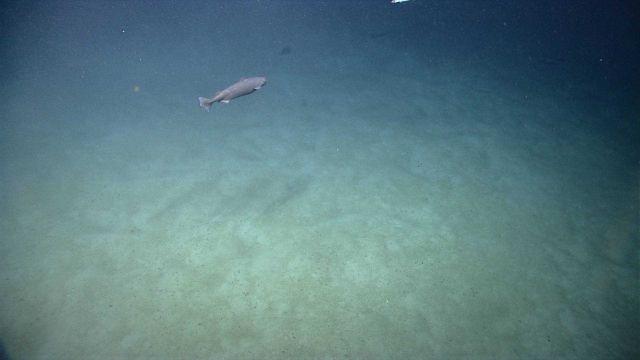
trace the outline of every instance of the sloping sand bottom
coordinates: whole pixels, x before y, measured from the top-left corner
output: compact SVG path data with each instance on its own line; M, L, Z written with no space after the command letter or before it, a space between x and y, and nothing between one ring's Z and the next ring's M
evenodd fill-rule
M616 357L633 351L632 338L623 336L630 317L638 315L634 269L636 244L634 185L620 160L618 148L585 124L594 116L578 103L541 89L520 94L501 82L441 67L430 71L428 81L414 76L381 76L373 89L367 76L276 76L265 90L204 113L195 108L180 108L150 95L127 108L101 108L64 126L11 126L3 162L0 280L2 331L7 351L16 359L180 358L185 359L325 359L336 358L375 359L462 358L485 359L549 358L578 359ZM312 94L303 86L314 83Z

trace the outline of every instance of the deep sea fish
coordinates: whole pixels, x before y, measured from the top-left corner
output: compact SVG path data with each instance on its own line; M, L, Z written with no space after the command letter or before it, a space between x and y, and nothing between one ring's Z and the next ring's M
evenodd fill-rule
M200 106L209 111L214 102L218 102L227 103L231 100L242 96L250 94L259 89L266 84L266 77L253 77L251 78L246 78L242 79L223 90L219 91L210 99L203 97L198 98Z

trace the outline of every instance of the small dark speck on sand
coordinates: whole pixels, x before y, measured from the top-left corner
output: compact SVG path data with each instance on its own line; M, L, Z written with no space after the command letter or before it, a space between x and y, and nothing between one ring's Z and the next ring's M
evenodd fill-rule
M280 55L286 55L290 54L292 50L290 46L286 46L282 48L280 52Z

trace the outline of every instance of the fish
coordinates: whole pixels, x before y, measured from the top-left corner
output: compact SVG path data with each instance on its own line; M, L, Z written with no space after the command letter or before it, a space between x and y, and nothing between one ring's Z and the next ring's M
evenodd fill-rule
M200 106L208 112L214 103L219 102L224 103L228 103L233 99L250 94L264 86L267 81L266 77L253 77L249 78L244 78L222 90L217 92L212 98L199 97L198 100Z

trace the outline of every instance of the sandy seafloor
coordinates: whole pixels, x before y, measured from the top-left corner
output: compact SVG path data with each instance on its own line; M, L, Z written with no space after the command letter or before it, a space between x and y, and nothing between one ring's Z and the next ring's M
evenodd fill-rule
M173 32L146 19L114 21L115 14L51 5L16 25L5 47L15 59L0 89L3 100L0 148L0 338L10 359L629 359L638 355L638 183L636 131L637 108L566 60L500 52L415 49L370 25L348 31L327 20L294 31L279 23L261 32L264 21L242 32L226 30L236 19L233 9L215 19L225 22L214 35L197 22L214 15L202 14ZM267 75L268 85L254 94L203 112L196 100L244 76ZM274 19L286 18L287 7L267 10Z

